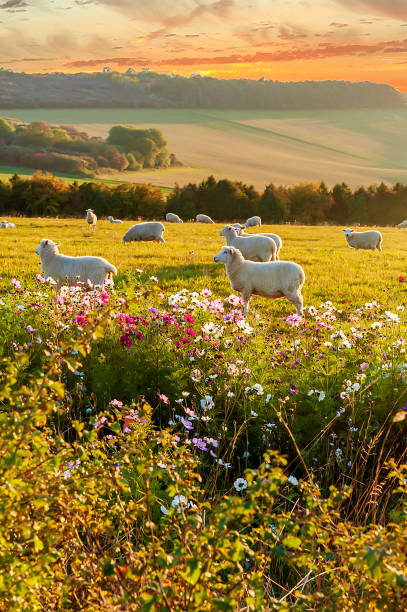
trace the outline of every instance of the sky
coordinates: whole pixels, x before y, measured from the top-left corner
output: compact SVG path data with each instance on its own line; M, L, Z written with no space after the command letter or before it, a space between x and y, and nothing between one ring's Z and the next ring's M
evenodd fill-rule
M156 71L186 75L196 72L219 78L264 78L285 81L334 79L357 81L367 80L390 84L402 91L407 91L407 0L0 0L0 67L32 73L61 71L66 72L97 72L107 65L113 70L123 71L130 67L138 71L144 66Z

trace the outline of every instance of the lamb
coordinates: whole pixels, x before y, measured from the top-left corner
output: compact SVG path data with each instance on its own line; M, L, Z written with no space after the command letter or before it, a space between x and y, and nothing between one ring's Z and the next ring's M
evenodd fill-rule
M5 220L3 220L0 225L0 228L7 229L15 229L16 227L17 226L13 223Z
M167 222L176 223L183 223L183 221L177 214L168 212L166 215L166 220Z
M301 291L305 281L305 274L302 268L298 264L289 261L267 262L253 262L245 260L239 250L234 247L226 246L214 257L215 263L225 263L226 272L231 284L232 289L241 293L244 304L244 315L248 314L249 300L252 294L270 298L276 298L285 297L293 303L297 311L297 315L301 317L303 312L303 299Z
M275 260L276 256L276 244L272 239L265 236L256 235L244 237L238 236L236 230L231 226L226 225L220 233L221 236L225 236L227 245L236 247L242 254L245 259L264 262L271 260L269 259Z
M211 224L214 224L214 221L208 216L204 214L197 214L196 217L196 222Z
M132 226L123 237L122 240L124 242L139 241L153 241L163 243L166 241L162 238L162 233L166 230L162 223L158 222L143 222Z
M398 229L402 229L407 227L407 220L405 220L403 221L396 226Z
M345 235L345 239L350 247L357 249L377 250L381 252L382 236L379 231L373 230L362 232L356 232L348 228L343 230Z
M59 253L58 247L61 243L55 243L51 240L47 239L43 239L35 251L40 257L43 271L45 279L52 278L57 284L57 290L64 284L73 285L84 283L90 284L93 286L103 286L104 282L109 278L111 279L113 274L117 274L117 269L105 259L100 257L88 256L73 257L65 255Z
M251 226L253 227L257 226L261 227L261 218L258 216L254 216L252 217L247 219L247 220L244 225L246 228Z
M92 209L87 209L86 211L87 215L86 217L88 225L94 229L96 228L97 218L96 214L94 213Z
M123 221L118 219L114 219L112 216L108 216L107 220L111 223L118 224L122 224L123 222Z
M275 241L276 247L276 260L279 260L279 253L282 247L282 240L280 236L276 234L272 233L267 233L263 232L254 234L247 234L244 230L245 226L238 223L231 225L237 230L237 234L244 237L256 235L257 236L261 235L262 236L266 236L270 238Z

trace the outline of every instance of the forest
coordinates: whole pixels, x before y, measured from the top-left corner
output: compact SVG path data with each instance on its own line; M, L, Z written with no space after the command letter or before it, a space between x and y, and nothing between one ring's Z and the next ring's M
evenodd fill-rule
M187 78L177 74L158 73L144 69L138 73L130 69L123 74L106 68L108 72L68 74L63 73L35 74L16 73L0 68L0 108L178 108L278 109L323 109L400 107L406 105L402 96L393 86L369 82L323 81L283 82L261 78L257 80L244 78L234 79L222 79L194 74Z

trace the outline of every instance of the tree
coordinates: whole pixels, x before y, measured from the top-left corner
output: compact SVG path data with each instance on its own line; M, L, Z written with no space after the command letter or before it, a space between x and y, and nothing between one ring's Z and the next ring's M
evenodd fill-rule
M3 141L7 143L5 144L10 144L13 140L14 135L14 131L10 125L5 120L0 118L0 141Z
M269 184L265 189L259 201L259 214L262 220L274 223L281 223L288 218L289 210L288 201L284 199L275 192L275 188L273 184Z

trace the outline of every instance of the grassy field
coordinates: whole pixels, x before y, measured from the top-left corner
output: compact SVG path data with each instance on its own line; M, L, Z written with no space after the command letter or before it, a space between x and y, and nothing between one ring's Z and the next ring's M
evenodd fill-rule
M44 120L52 124L69 124L77 126L94 136L105 136L112 125L120 123L137 124L140 128L154 126L162 130L168 141L169 148L187 167L168 170L145 171L115 177L173 187L175 182L181 184L201 180L212 173L215 177L241 180L261 189L269 182L289 184L305 180L318 181L323 180L329 185L344 181L353 187L385 181L390 183L407 182L407 169L405 163L405 153L407 142L407 107L394 109L325 110L283 111L176 110L124 109L67 109L3 110L2 116L28 121Z

